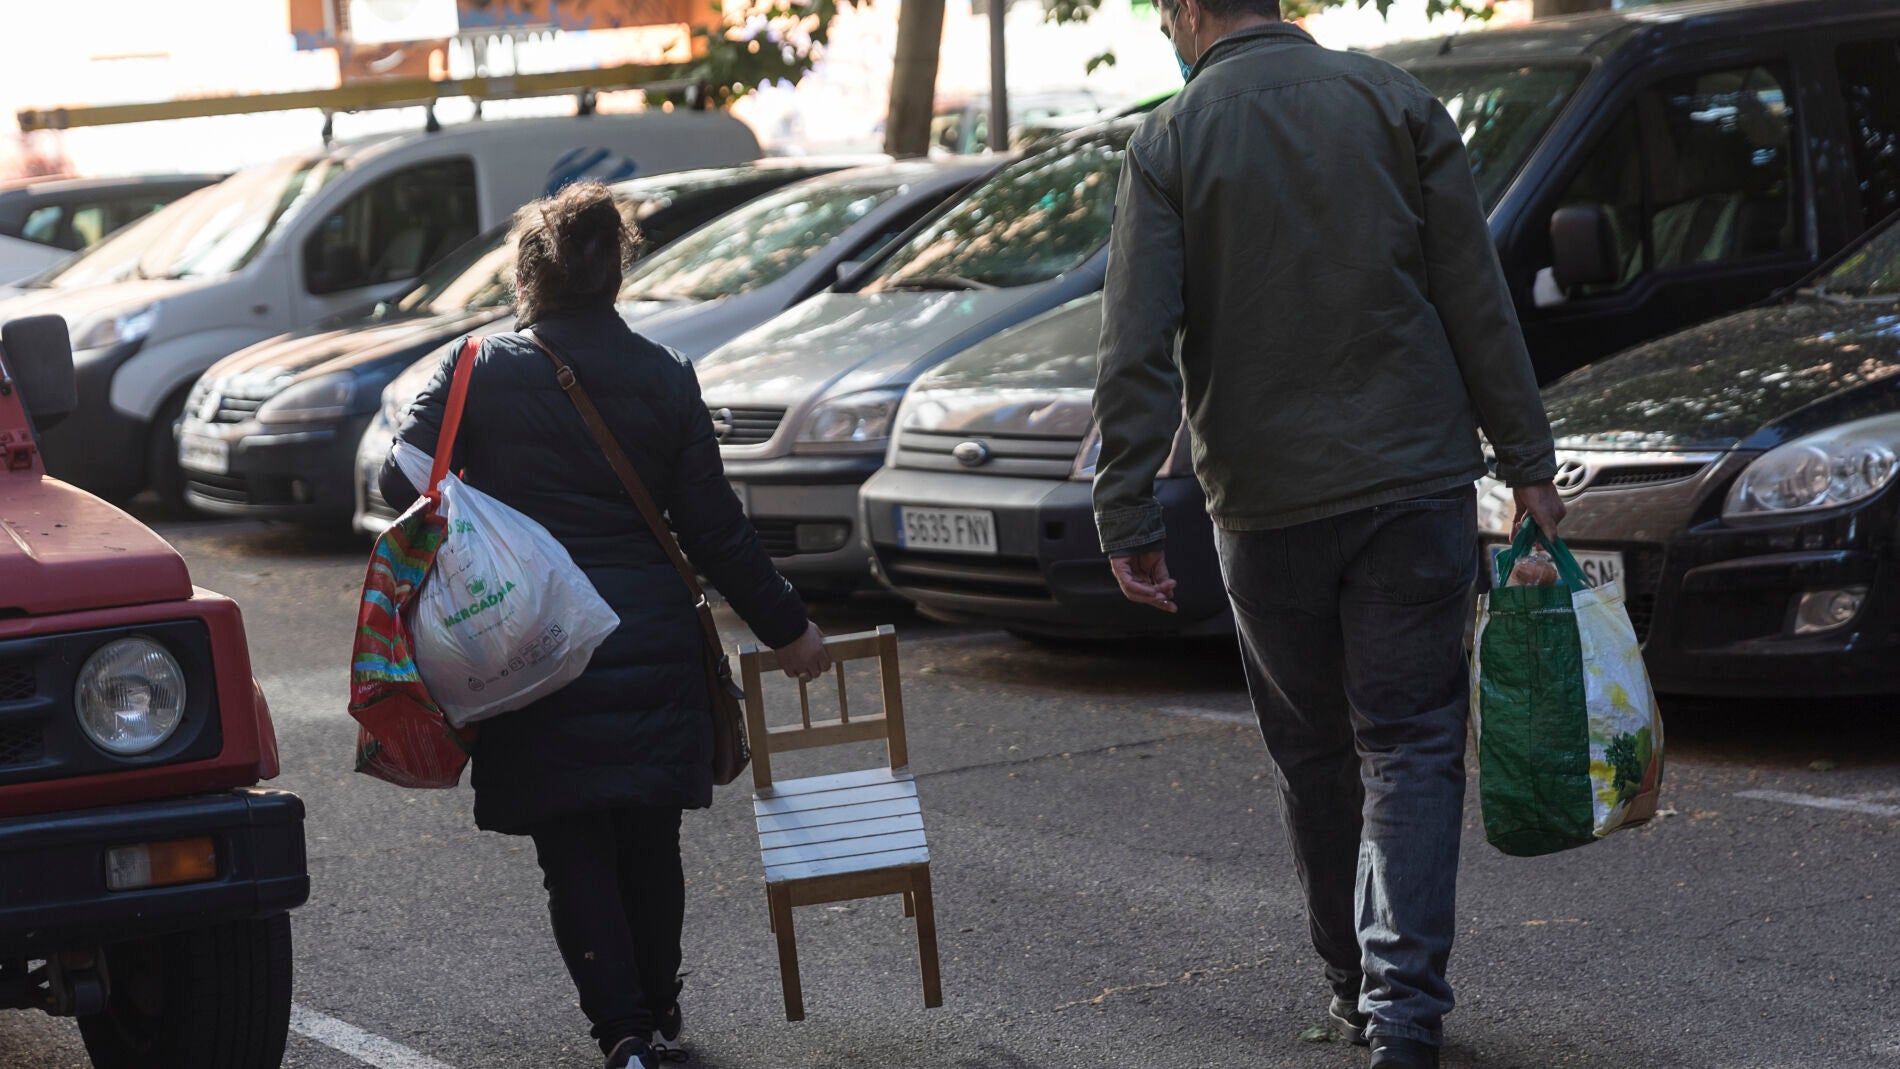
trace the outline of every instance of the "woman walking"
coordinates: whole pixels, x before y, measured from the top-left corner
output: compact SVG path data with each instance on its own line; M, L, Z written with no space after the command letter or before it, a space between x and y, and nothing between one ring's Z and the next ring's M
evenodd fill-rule
M681 1033L678 980L685 893L678 834L683 809L710 806L713 734L700 631L689 590L626 492L535 341L519 332L488 336L478 350L451 465L469 483L540 523L562 544L621 620L578 679L546 699L483 723L471 764L476 824L486 830L532 837L544 878L556 940L610 1069L650 1069ZM779 650L787 675L815 677L831 667L819 633L798 595L773 566L725 479L712 426L690 362L630 331L612 306L634 238L604 185L580 183L518 212L517 322L571 365L698 570L713 582L761 641ZM458 340L406 417L397 439L432 456L459 351ZM419 495L391 458L381 470L380 487L390 504L403 509Z

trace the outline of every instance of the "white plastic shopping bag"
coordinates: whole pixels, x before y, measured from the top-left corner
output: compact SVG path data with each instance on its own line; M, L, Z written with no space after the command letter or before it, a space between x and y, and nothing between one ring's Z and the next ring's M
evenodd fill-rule
M459 727L523 707L569 684L585 670L594 651L619 625L619 619L564 548L538 523L449 473L439 485L446 538L413 605L411 619L417 668L430 694L451 724ZM395 453L398 466L418 489L427 486L432 458L401 442Z

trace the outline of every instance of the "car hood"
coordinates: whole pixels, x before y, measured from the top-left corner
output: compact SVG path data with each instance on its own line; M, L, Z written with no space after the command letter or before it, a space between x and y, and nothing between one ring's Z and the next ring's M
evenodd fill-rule
M187 599L194 593L184 561L167 542L126 513L83 491L58 480L27 473L0 474L0 494L6 509L0 522L0 617L12 610L41 615Z
M697 364L702 390L709 403L795 405L828 387L835 395L904 381L915 364L966 334L980 336L993 328L996 320L1046 291L1045 284L994 290L824 294L808 300L722 347Z
M415 316L369 325L327 330L315 329L283 335L250 346L221 360L206 373L207 378L220 380L243 376L267 379L286 377L305 378L349 370L399 357L444 343L511 314L509 308L475 310L446 315Z
M1746 310L1639 347L1576 372L1548 388L1543 395L1554 435L1564 448L1687 451L1768 448L1788 438L1856 414L1867 406L1886 412L1900 393L1900 301L1852 302L1807 298Z
M1020 434L1082 438L1092 426L1091 400L1096 381L1097 349L1102 320L1102 299L1099 293L1087 296L969 348L918 379L906 400L903 419L906 429L975 434Z

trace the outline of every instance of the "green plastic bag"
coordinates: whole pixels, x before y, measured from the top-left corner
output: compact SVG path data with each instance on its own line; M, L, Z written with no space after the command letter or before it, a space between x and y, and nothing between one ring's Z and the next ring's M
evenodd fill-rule
M1655 816L1663 761L1663 727L1622 592L1615 581L1593 588L1561 539L1542 539L1528 520L1511 548L1497 557L1495 587L1480 598L1472 672L1472 713L1478 736L1481 808L1487 841L1509 855L1534 856L1581 846ZM1506 586L1514 564L1539 540L1550 550L1560 576L1558 585Z

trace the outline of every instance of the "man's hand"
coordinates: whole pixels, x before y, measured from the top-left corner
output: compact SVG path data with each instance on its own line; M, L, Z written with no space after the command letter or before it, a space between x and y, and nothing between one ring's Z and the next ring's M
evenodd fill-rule
M1513 491L1516 507L1513 523L1513 532L1521 527L1524 517L1528 514L1545 537L1554 537L1567 512L1566 506L1551 481L1516 487Z
M804 634L790 644L778 650L780 665L786 676L808 682L829 671L833 661L824 645L825 636L815 623L809 623Z
M1113 573L1125 597L1132 602L1151 606L1166 612L1173 613L1179 611L1174 599L1176 583L1169 575L1164 552L1158 549L1129 555L1112 556L1110 562Z

